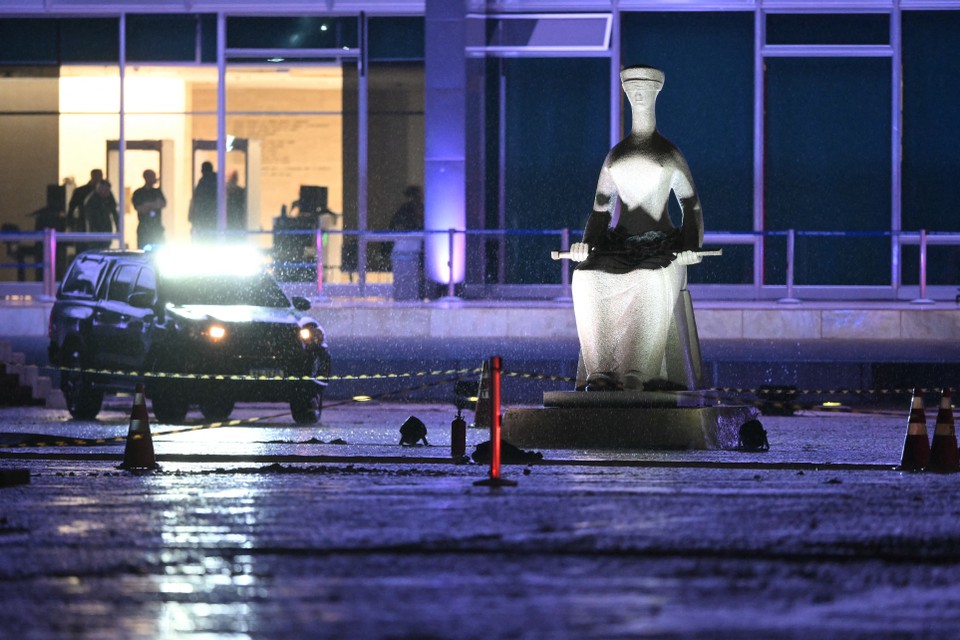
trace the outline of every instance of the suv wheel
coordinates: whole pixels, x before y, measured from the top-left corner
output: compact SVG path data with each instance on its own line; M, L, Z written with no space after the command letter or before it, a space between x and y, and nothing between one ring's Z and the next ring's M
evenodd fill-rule
M301 425L317 423L320 418L322 406L322 390L318 389L314 394L305 395L290 402L291 415L296 423Z
M64 368L61 372L61 387L69 413L75 420L90 420L95 419L101 409L104 395L102 390L97 390L82 369L83 360L78 350L72 350L63 363Z
M189 408L188 402L180 396L175 394L162 393L152 397L152 405L154 414L159 422L167 424L178 424L183 423Z
M214 397L201 402L199 408L206 421L215 422L227 421L234 409L235 402L232 398Z

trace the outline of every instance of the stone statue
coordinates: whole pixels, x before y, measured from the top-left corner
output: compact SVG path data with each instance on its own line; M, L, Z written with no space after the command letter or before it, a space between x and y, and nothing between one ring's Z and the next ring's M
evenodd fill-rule
M622 87L632 107L632 131L609 152L601 168L594 205L585 227L583 242L572 244L567 257L579 263L572 278L573 301L581 353L577 387L589 391L668 388L666 353L669 333L675 322L675 309L686 284L686 266L700 262L703 228L701 206L687 163L678 148L656 130L655 101L664 81L663 71L647 66L631 66L621 72ZM669 219L668 202L672 191L682 210L682 224L678 230ZM687 312L692 322L692 309Z

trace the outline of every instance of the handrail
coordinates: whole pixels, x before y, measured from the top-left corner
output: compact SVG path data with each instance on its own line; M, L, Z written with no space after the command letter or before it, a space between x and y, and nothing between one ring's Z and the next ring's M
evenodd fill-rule
M789 229L761 231L715 231L704 234L704 245L751 245L755 252L767 238L785 236L787 243L786 270L786 296L779 301L789 303L800 301L794 296L795 248L795 237L889 237L899 246L919 246L919 296L910 302L917 304L930 304L934 301L927 297L928 246L960 246L960 232L933 232L923 229L916 231L826 231ZM446 234L449 239L448 248L451 258L447 266L451 275L456 272L453 261L455 237L459 235L483 237L528 236L556 236L560 250L568 250L572 237L579 237L581 231L568 229L465 230L459 229L402 231L375 231L326 229L321 228L242 232L228 232L229 236L246 235L310 235L316 237L317 261L284 263L293 266L317 266L317 295L323 296L323 237L327 235L358 236L362 242L394 242L405 239L425 240L429 235ZM43 272L43 295L49 297L55 295L56 252L57 242L111 242L120 238L114 233L64 232L47 229L38 231L0 231L0 243L39 242L43 248L42 260L38 262L26 262L0 263L0 268L39 269ZM561 261L561 300L570 298L570 265ZM358 265L361 293L365 285L366 272L365 265ZM448 298L455 298L455 284L451 276L447 292ZM759 290L767 284L755 278L753 285L759 299ZM897 273L895 290L900 290L900 277Z

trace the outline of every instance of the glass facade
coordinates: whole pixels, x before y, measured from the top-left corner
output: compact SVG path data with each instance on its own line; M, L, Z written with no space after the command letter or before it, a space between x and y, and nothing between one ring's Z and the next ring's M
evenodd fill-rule
M537 16L499 14L488 23L525 37L469 44L468 184L468 233L489 234L473 238L466 285L556 286L563 280L560 264L535 258L560 247L562 229L576 241L589 212L600 164L611 145L631 124L615 77L620 66L646 62L666 71L666 83L658 101L658 129L685 153L702 199L707 233L724 248L724 256L689 272L694 285L749 288L756 297L791 282L804 287L888 291L920 281L918 231L941 237L928 248L927 283L951 287L960 281L960 249L949 234L960 232L960 218L952 214L960 132L953 94L960 91L960 10L816 9L657 10L655 3L636 10L630 1L590 22L597 30L586 47L560 19L552 21L548 46L536 39ZM191 240L191 197L206 161L219 175L218 225L271 250L307 204L323 234L323 281L334 284L390 282L390 242L364 233L386 231L408 185L425 186L425 19L420 15L265 15L261 6L256 14L91 12L90 16L0 14L0 146L2 220L6 228L33 229L41 224L38 209L68 200L94 169L102 169L119 204L122 222L115 245L137 246L137 215L131 201L146 169L155 171L168 202L163 214L168 240ZM295 258L315 262L317 247L305 240ZM796 231L795 252L788 257L786 230ZM15 270L2 269L0 279L16 278ZM725 233L748 241L725 243Z
M753 14L744 12L627 13L623 18L621 58L625 65L649 64L664 70L665 82L657 101L657 129L682 151L690 166L702 202L706 230L752 231L753 132ZM687 272L691 282L744 284L752 281L753 251L749 246L725 245L723 260L708 260ZM630 127L630 108L623 99L624 131ZM679 211L674 208L674 223ZM677 48L677 42L688 43Z

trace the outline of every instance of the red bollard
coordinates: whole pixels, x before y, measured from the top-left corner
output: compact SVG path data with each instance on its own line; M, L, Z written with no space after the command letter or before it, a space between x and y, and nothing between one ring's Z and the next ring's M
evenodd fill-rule
M474 485L495 487L504 486L517 486L516 482L500 478L501 441L501 415L500 396L501 366L502 362L500 356L492 356L490 360L491 392L491 433L490 437L491 449L491 459L490 476L487 480L477 481Z

